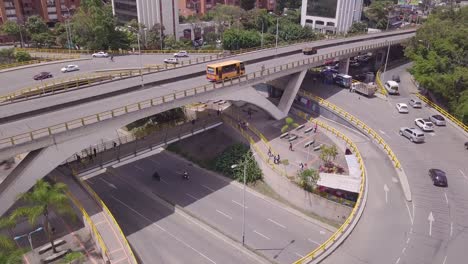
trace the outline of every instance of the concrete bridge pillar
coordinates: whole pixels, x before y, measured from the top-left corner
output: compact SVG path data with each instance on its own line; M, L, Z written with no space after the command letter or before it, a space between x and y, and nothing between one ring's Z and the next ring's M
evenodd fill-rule
M385 63L386 53L386 49L381 49L377 51L376 52L374 66L376 70L380 69L384 64Z
M349 68L350 58L344 58L346 59L342 59L339 61L339 65L338 72L342 74L348 74Z
M294 74L290 77L289 81L286 86L283 94L278 105L278 109L285 115L283 116L287 116L288 113L296 96L299 89L308 70L304 70L302 71Z

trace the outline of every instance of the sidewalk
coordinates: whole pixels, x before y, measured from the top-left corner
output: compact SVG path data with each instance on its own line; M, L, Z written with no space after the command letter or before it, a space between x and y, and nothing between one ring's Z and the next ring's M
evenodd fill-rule
M67 185L69 190L73 195L81 204L92 220L103 240L108 252L107 257L111 263L131 264L131 258L125 247L125 243L119 232L121 232L114 225L111 219L93 199L72 177L71 171L68 171L64 168L61 168L53 170L49 176L59 182L61 182Z

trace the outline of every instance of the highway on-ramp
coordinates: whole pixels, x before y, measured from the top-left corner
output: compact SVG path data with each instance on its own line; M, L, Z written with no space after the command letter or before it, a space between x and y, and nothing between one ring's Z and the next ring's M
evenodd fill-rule
M426 142L421 144L415 144L398 134L400 127L416 127L413 120L419 117L426 118L437 112L425 105L422 109L410 109L410 114L399 114L395 107L395 103L407 103L411 98L418 99L411 94L418 91L410 80L410 75L406 71L408 64L388 72L385 76L389 78L394 74L399 74L401 78L400 88L402 96L390 96L387 101L376 97L370 98L336 87L329 86L324 89L317 89L310 83L304 83L303 87L341 107L358 118L378 132L385 140L395 153L407 175L412 195L412 202L401 208L398 214L385 213L385 217L392 220L380 224L386 231L380 235L380 243L372 244L367 244L366 254L356 254L368 238L376 234L367 231L366 226L359 222L357 229L337 252L343 256L348 255L354 256L352 263L398 263L402 264L425 263L457 264L466 262L466 246L468 242L468 191L468 153L462 144L468 140L468 136L461 129L450 123L445 127L436 127L434 132L426 133ZM443 170L447 173L448 181L448 188L435 187L428 175L429 168L438 168ZM409 217L411 221L407 228L392 224L391 221L399 221ZM378 255L373 254L380 248L393 248L397 245L401 248L400 252L384 251ZM396 233L407 236L406 241L388 239ZM370 183L374 178L379 176L369 174ZM368 204L377 203L373 200L368 200ZM356 232L360 227L363 232ZM372 206L383 206L378 203ZM364 217L369 213L365 210ZM333 263L333 255L331 261L326 263ZM377 187L383 192L382 187Z
M162 220L164 223L181 224L180 230L185 229L189 220L173 223L172 218L181 218L168 211L158 212L161 208L157 205L157 201L150 199L153 194L181 207L192 215L237 241L242 241L242 214L243 200L241 184L234 184L218 175L198 167L170 153L163 152L159 154L117 168L88 180L116 216L135 250L147 256L165 254L160 252L164 250L165 245L152 248L145 244L145 240L158 239L158 230L141 228L150 224L159 225ZM334 232L334 228L307 217L253 191L247 190L245 200L245 243L251 249L277 263L291 263L305 255L325 241ZM203 241L214 237L208 237L198 241L199 237L187 233L179 235L183 241L191 241L194 248L202 247L206 255L217 263L247 263L243 261L228 260L232 254L225 251L216 252L221 247L230 247L213 241L214 247L203 246ZM180 255L184 256L184 252L175 249L171 251L175 258ZM182 180L182 174L185 169L189 172L190 180ZM162 180L156 181L151 175L157 170ZM134 210L150 219L142 220ZM185 263L198 263L193 260Z

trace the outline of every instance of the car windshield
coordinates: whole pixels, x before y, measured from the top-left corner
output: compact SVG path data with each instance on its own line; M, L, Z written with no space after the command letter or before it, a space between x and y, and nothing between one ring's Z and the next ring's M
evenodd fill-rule
M434 115L433 118L439 120L444 120L444 118L442 116L438 115Z
M407 109L407 106L401 105L403 106L400 106L401 109Z

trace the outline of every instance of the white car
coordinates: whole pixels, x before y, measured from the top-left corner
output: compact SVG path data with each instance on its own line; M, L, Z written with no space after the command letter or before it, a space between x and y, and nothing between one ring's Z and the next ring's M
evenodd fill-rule
M79 70L79 66L77 65L68 65L64 67L61 70L62 74L63 73L74 71L78 71Z
M187 52L188 51L180 51L176 53L174 53L174 57L187 57L189 56Z
M438 114L430 116L429 120L435 124L435 125L440 126L446 126L446 121L444 117L441 115Z
M397 102L396 107L399 113L409 113L409 111L408 106L404 103L398 103Z
M105 58L109 57L109 54L105 52L100 51L102 52L93 53L92 56L94 58Z
M178 59L176 58L166 58L168 59L164 59L164 62L168 64L178 64Z
M429 119L418 118L416 119L415 120L415 124L424 131L433 131L434 125Z
M422 102L418 100L412 99L409 102L409 104L414 108L422 108Z
M402 127L399 132L400 135L405 137L409 139L412 142L416 142L420 143L425 141L425 137L423 132L419 129L418 128L414 128Z

